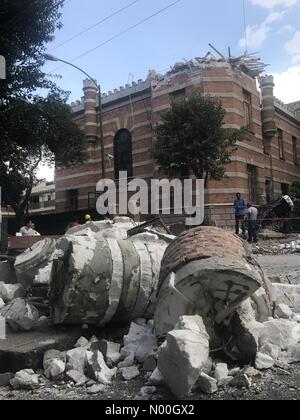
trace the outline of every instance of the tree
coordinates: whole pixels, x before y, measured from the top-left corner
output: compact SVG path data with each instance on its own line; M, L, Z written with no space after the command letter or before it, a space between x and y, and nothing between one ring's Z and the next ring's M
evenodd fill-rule
M70 166L82 163L86 157L83 148L83 134L73 121L70 107L60 98L50 94L46 99L36 98L31 103L19 98L10 101L0 115L0 126L3 130L0 140L0 184L2 188L4 200L14 209L17 218L21 223L29 201L32 189L37 180L37 168L42 161L51 164L55 161L57 165Z
M5 105L7 101L16 96L21 96L27 99L32 99L33 92L38 88L54 89L55 85L52 81L48 79L42 69L44 62L43 54L45 53L46 44L53 40L55 30L61 27L60 19L61 15L60 10L65 0L0 0L0 55L4 56L6 60L7 72L7 79L0 82L0 104Z
M199 179L205 179L206 186L209 179L220 180L224 177L226 164L230 163L230 157L236 149L236 145L237 141L242 141L245 137L246 129L227 129L223 128L225 111L222 107L221 103L208 96L201 96L196 93L193 97L177 100L172 103L171 109L162 115L161 122L156 128L157 140L153 147L153 155L162 169L167 174L172 173L174 168L183 175L184 173L192 171L195 176Z
M300 182L296 181L294 182L293 183L291 189L291 196L296 199L300 199Z
M57 87L55 83L49 79L42 69L47 44L53 40L55 30L61 28L61 9L65 0L0 0L0 55L5 56L7 80L0 80L0 184L6 204L10 204L15 211L17 218L21 221L26 210L32 188L37 180L37 169L41 161L51 163L55 160L58 165L67 166L79 164L84 160L85 156L83 149L83 135L73 121L71 110L66 104L67 94ZM46 99L36 96L37 89L47 89L49 93Z

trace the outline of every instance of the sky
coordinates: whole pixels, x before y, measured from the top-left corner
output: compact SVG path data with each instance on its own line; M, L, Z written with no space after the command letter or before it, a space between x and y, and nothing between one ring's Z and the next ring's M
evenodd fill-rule
M62 13L63 28L56 32L54 41L48 45L48 52L64 60L72 62L86 71L101 84L102 91L106 92L130 82L146 78L150 68L161 72L166 71L177 61L205 55L210 49L208 43L212 44L226 56L229 45L233 55L239 56L245 52L257 52L264 63L271 64L267 71L275 76L275 95L285 103L300 100L300 0L133 0L66 0ZM72 67L49 61L45 66L46 72L61 75L57 82L63 89L71 92L70 101L79 100L83 94L82 89L83 75ZM43 174L48 178L52 177L44 169ZM90 26L95 26L90 30L86 31Z

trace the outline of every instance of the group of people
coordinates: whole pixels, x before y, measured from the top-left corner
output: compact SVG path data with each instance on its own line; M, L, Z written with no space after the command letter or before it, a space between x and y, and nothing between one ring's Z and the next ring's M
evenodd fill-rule
M246 233L246 224L248 228L248 243L257 242L257 229L258 209L251 204L246 202L242 197L240 193L236 193L236 199L234 202L235 213L236 229L236 234L239 235L240 231L240 225L244 236Z

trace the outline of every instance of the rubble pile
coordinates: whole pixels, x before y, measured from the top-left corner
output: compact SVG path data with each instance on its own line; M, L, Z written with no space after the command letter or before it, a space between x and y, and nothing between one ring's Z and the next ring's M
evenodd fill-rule
M278 239L272 239L272 236L268 241L264 242L260 242L257 244L253 245L253 253L260 255L282 255L295 254L300 253L300 235L293 235L292 239L283 234L278 234L282 236Z
M214 227L203 227L190 230L170 242L149 231L127 238L127 230L132 228L133 222L126 218L119 218L112 222L95 222L70 231L56 243L47 242L27 252L16 261L18 281L14 286L0 283L0 297L3 301L0 316L5 316L11 329L16 332L34 329L42 321L36 308L24 298L24 291L32 284L41 284L50 287L51 323L64 325L85 324L101 327L114 322L131 323L128 331L119 342L108 337L99 339L95 336L82 336L68 352L51 349L45 352L41 372L25 369L13 374L2 375L2 383L16 389L35 389L50 381L64 383L69 388L83 388L90 395L108 392L115 381L141 381L144 385L135 399L155 399L162 388L167 387L177 399L181 399L199 392L210 395L228 389L248 389L254 386L267 370L277 368L287 370L291 364L300 362L300 286L297 282L272 284L249 253L243 241L233 234Z

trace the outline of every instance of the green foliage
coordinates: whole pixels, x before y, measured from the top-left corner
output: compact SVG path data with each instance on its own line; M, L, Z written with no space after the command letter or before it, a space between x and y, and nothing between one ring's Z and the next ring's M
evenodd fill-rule
M7 67L7 79L0 82L0 184L6 204L10 204L16 212L18 218L22 218L28 203L33 185L37 180L37 168L41 161L64 166L70 166L82 163L85 158L83 150L83 134L73 122L71 110L66 103L67 93L60 90L53 81L49 79L42 69L47 44L53 40L55 30L61 27L61 10L64 0L0 0L0 55L5 56ZM46 99L36 96L36 89L47 89L49 93Z
M161 122L156 128L157 141L155 143L152 151L155 158L160 166L166 174L170 174L175 167L179 172L184 173L187 169L192 171L195 176L200 179L205 179L206 183L209 179L220 180L225 176L225 166L230 162L230 158L236 147L236 142L244 140L246 133L246 129L227 129L223 128L223 123L225 112L220 103L208 96L195 95L189 98L174 101L170 110L162 115Z
M61 27L60 16L61 18L60 10L65 0L0 0L0 55L5 56L7 67L7 80L0 82L0 101L5 102L16 96L21 96L27 99L32 99L32 92L38 88L55 89L55 84L47 78L42 69L44 62L43 54L45 53L46 44L53 40L53 35L55 30Z
M83 162L85 158L82 145L84 138L83 134L73 122L70 107L58 97L50 95L46 99L36 98L31 103L19 98L10 101L8 105L4 107L0 115L0 124L2 134L0 140L0 181L6 202L12 206L17 214L24 212L33 186L36 181L37 166L42 162L54 163L65 166L77 165Z
M300 182L296 181L294 182L293 183L291 189L291 195L293 198L300 199Z

